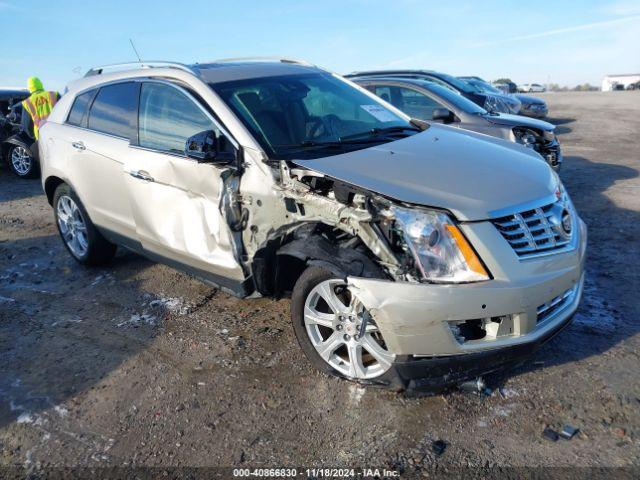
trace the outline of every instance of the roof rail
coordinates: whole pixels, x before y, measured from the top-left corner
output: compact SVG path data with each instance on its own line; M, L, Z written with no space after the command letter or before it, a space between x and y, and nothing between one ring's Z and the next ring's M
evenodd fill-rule
M172 68L182 70L194 74L198 74L197 70L185 64L176 62L160 61L145 61L141 62L132 62L106 65L92 68L84 75L86 77L103 74L107 71L114 71L132 68Z
M307 61L284 57L274 56L258 56L256 57L242 57L230 58L218 59L208 63L220 63L243 62L257 62L270 61L275 62L297 64L307 66L315 66L315 65Z

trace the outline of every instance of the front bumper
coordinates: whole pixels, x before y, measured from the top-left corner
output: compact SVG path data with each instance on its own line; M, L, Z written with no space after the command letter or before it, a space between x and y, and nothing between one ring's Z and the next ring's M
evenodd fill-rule
M402 384L407 391L424 392L435 392L464 382L471 379L512 368L522 364L530 357L545 343L554 337L570 324L573 318L573 313L565 317L544 335L537 340L532 342L496 349L460 355L424 357L412 357L396 363L396 370Z
M522 115L534 118L545 118L548 114L548 109L545 104L539 107L532 105L527 106L523 105L520 111L520 115Z
M354 292L367 307L379 328L390 351L400 356L409 355L410 361L397 364L402 376L414 376L424 367L438 372L444 369L452 375L454 363L460 365L462 373L455 378L468 377L470 371L479 370L486 373L524 352L528 354L568 323L578 307L582 293L586 247L586 225L580 220L571 250L536 258L519 258L490 222L477 222L460 225L462 229L494 276L493 280L467 284L438 284L395 282L377 279L348 277L348 281ZM455 327L469 321L474 322L487 322L486 336L480 338L462 338ZM482 364L474 365L478 358Z

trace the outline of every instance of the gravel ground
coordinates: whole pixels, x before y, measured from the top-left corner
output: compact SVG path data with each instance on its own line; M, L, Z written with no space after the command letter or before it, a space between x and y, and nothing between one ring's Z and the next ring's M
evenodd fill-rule
M561 175L590 231L588 273L583 301L572 325L537 353L526 366L493 380L494 394L484 397L458 392L433 397L411 398L322 376L311 368L294 340L287 301L238 300L164 266L123 252L109 268L88 270L73 262L56 234L52 212L37 181L18 181L5 169L0 172L0 465L34 469L67 466L199 466L274 467L290 465L316 467L339 466L390 467L411 477L456 467L563 466L640 466L640 284L638 262L640 255L640 93L636 92L545 94L566 158ZM550 442L541 436L546 425L557 430L568 423L581 430L571 441Z

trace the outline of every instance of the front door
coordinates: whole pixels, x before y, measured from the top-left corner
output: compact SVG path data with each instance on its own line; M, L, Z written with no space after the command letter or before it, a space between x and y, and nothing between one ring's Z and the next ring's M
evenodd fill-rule
M232 171L232 167L198 162L185 156L184 151L186 140L194 134L208 130L216 130L218 134L222 134L212 117L200 103L183 88L166 82L149 82L142 83L139 104L137 145L132 145L124 165L124 176L135 221L137 236L146 252L167 263L182 267L194 274L234 290L235 284L244 280L245 276L239 262L231 231L222 211L223 198L226 194L224 180Z

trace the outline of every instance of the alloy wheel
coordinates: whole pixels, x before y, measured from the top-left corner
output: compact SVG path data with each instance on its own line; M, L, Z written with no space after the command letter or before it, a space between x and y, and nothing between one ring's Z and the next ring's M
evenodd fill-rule
M58 223L62 237L68 247L76 257L81 258L86 255L89 248L87 230L86 224L81 212L74 200L69 196L63 195L58 198L57 211Z
M17 146L12 149L11 155L11 159L12 165L14 169L18 174L22 176L27 175L30 171L32 167L32 157L29 151L25 147Z
M331 279L322 282L313 288L305 300L304 313L304 323L307 334L312 344L321 358L337 371L348 377L359 379L373 379L383 374L392 366L396 356L389 352L380 331L364 306L351 292L343 280ZM362 324L367 321L363 336Z

